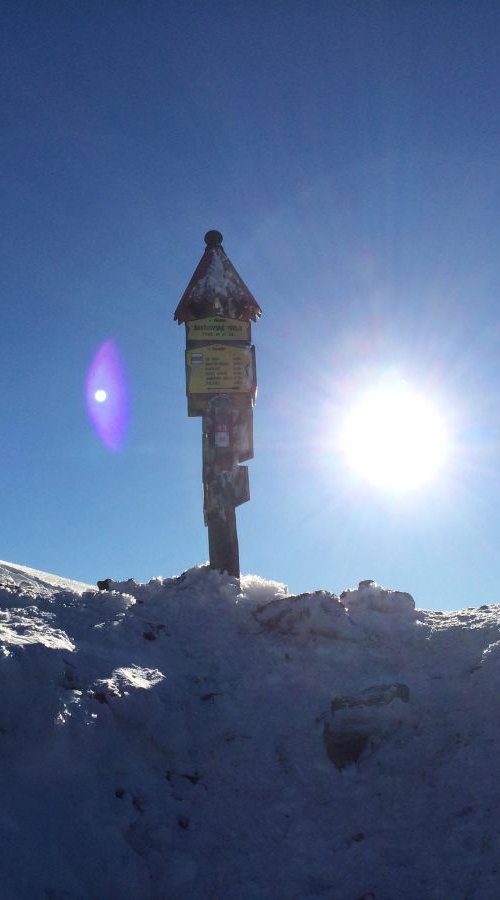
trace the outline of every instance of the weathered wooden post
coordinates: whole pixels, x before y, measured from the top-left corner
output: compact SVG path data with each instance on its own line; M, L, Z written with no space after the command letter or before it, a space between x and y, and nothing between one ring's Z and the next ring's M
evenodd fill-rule
M206 249L175 311L174 319L186 325L186 386L189 416L201 416L203 423L203 462L204 518L208 528L210 567L239 577L240 570L235 508L250 499L248 473L248 467L239 464L253 458L253 410L256 394L255 348L251 344L251 320L256 321L262 311L227 256L222 246L223 235L213 229L205 235Z

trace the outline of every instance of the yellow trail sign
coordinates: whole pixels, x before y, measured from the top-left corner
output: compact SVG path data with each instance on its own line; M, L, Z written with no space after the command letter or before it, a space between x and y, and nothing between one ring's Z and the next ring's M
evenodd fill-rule
M212 345L186 350L187 395L196 394L241 393L253 393L255 389L255 372L253 348L239 347L228 345Z
M187 330L187 341L239 341L250 342L250 322L224 318L220 317L208 317L206 318L193 320L186 322Z

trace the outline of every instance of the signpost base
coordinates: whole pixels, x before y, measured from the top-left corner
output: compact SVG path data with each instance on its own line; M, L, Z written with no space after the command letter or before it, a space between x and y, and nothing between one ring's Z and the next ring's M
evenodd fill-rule
M207 523L209 544L210 568L222 572L226 571L230 576L240 577L239 552L236 522L236 516L234 507L225 508L220 514L211 513Z
M219 394L210 401L203 416L203 464L204 510L205 522L208 528L210 568L221 571L240 578L239 553L236 523L235 507L247 499L248 487L248 475L246 467L241 467L241 476L239 471L237 451L234 443L233 408L231 397Z

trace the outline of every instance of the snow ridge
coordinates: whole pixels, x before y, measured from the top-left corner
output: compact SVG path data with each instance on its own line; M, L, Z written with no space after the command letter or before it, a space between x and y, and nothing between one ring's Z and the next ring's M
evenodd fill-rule
M325 590L289 598L285 586L250 575L237 581L199 566L175 578L106 583L106 590L71 588L71 582L0 563L0 739L3 755L0 823L2 898L80 900L113 896L145 900L261 900L317 898L485 898L496 897L500 836L494 815L500 804L500 790L492 760L500 742L500 726L496 710L500 681L500 617L497 605L446 614L416 610L411 595L366 582L337 596Z

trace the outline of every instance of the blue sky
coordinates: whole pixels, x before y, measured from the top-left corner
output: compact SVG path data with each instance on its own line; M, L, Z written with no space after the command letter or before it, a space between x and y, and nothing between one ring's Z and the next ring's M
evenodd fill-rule
M251 502L237 510L242 570L285 581L293 592L325 587L338 592L364 578L411 592L420 606L446 609L500 601L500 341L499 286L500 7L495 2L218 2L110 2L4 2L0 35L2 79L2 326L0 336L2 399L1 461L2 541L0 557L80 579L169 576L208 559L207 538L202 517L200 420L187 418L184 377L184 329L173 322L173 311L204 249L203 234L211 227L223 231L225 250L265 312L253 329L260 390L255 413L255 458L250 464ZM432 482L404 497L375 489L350 473L336 450L335 437L343 409L356 392L389 370L435 400L454 432L449 466ZM87 371L100 345L110 339L119 347L130 391L130 427L121 451L113 453L100 442L87 417L84 392Z

